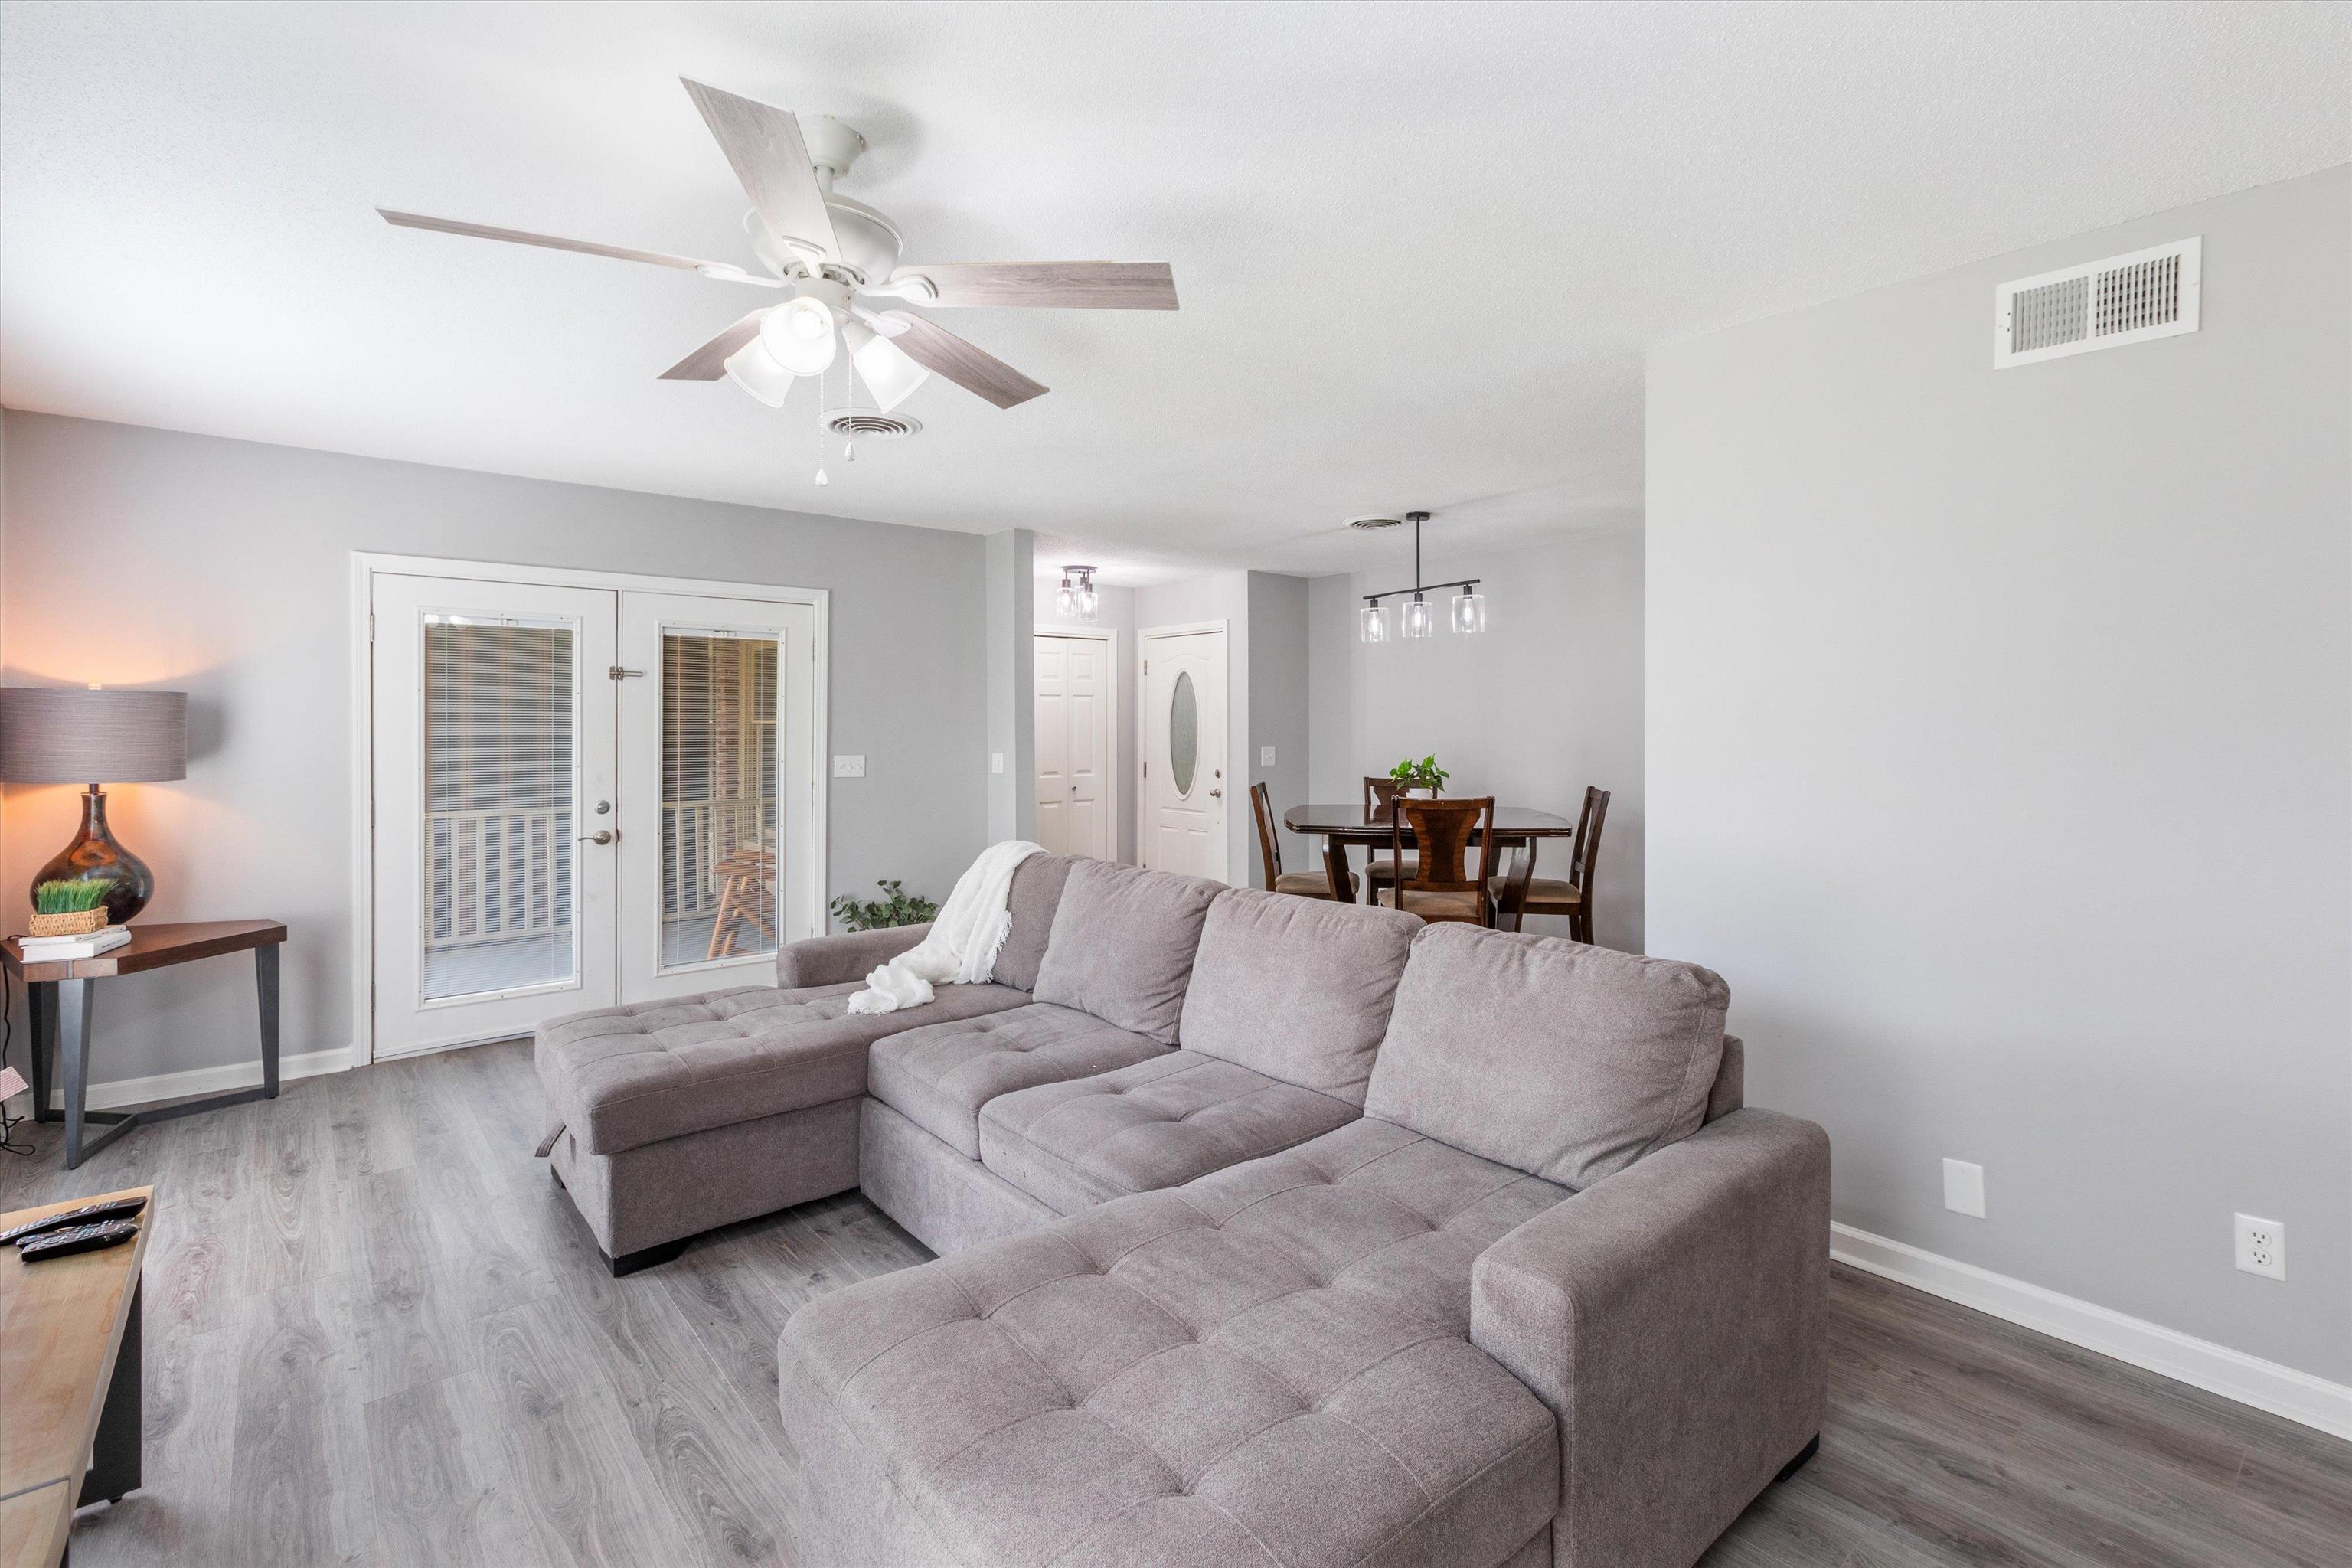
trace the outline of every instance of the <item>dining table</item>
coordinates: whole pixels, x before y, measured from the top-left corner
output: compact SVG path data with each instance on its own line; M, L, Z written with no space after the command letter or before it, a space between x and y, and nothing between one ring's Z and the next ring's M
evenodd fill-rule
M1370 851L1391 843L1391 822L1385 810L1368 812L1361 801L1335 804L1307 804L1288 808L1282 818L1286 830L1304 836L1323 837L1325 863L1335 900L1351 902L1349 849L1360 845ZM1496 849L1528 844L1531 856L1539 852L1540 839L1574 837L1575 820L1533 808L1498 805L1493 813ZM1408 848L1415 842L1409 820L1402 826L1402 836ZM1368 875L1364 879L1364 901L1371 902L1376 895ZM1473 831L1470 843L1479 847L1484 827Z

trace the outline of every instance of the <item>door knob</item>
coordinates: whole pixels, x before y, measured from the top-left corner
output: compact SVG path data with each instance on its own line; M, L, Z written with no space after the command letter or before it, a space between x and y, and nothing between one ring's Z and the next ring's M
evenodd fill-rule
M1213 788L1209 793L1213 798L1222 798L1222 788Z
M618 836L614 830L603 829L591 836L580 836L578 841L593 843L600 846L609 845L614 842Z

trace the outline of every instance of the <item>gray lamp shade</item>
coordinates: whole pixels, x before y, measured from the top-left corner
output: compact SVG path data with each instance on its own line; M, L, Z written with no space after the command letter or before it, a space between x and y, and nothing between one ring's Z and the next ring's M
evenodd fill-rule
M50 784L79 783L98 784L178 780L186 776L186 693L175 691L53 688L0 688L0 781Z

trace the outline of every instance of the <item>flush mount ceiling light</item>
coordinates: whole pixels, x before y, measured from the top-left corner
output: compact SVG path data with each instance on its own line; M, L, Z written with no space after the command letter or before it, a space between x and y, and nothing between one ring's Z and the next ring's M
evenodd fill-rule
M741 266L378 208L392 225L671 267L725 283L793 291L784 305L746 315L663 374L663 379L716 381L725 376L761 402L780 407L794 375L822 374L845 340L856 372L886 415L934 373L1004 409L1044 394L1048 388L926 318L900 309L874 310L863 303L1174 310L1178 305L1171 268L1165 262L1044 262L900 264L901 231L885 214L833 189L866 145L862 134L827 115L805 117L686 79L683 84L754 205L745 224L764 275Z
M1057 610L1062 616L1089 621L1096 619L1098 603L1094 583L1095 566L1076 564L1064 566L1056 601Z
M1404 514L1414 529L1415 583L1412 587L1364 595L1365 605L1360 611L1360 637L1365 643L1384 643L1401 637L1420 639L1433 636L1437 626L1435 613L1426 595L1433 589L1422 577L1421 528L1433 515L1426 511L1411 511ZM1477 590L1480 580L1475 577L1435 584L1436 593L1458 583L1458 590L1452 597L1446 629L1457 634L1474 635L1486 630L1485 600ZM1376 529L1395 525L1393 519L1351 519L1351 527ZM1404 599L1401 616L1385 600Z

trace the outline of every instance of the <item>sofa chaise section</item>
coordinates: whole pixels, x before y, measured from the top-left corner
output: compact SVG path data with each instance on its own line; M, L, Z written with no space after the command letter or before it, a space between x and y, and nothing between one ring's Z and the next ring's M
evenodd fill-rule
M812 1564L1217 1563L1499 1565L1548 1527L1558 1483L1557 1426L1540 1402L1468 1340L1472 1263L1489 1244L1565 1197L1562 1189L1395 1128L1360 1120L1297 1149L1209 1175L1181 1188L1128 1196L1020 1236L841 1290L798 1311L782 1334L779 1375L787 1436L801 1460L801 1561Z

